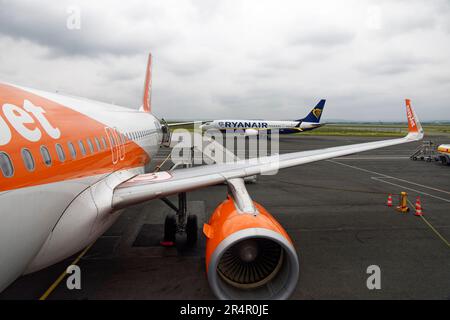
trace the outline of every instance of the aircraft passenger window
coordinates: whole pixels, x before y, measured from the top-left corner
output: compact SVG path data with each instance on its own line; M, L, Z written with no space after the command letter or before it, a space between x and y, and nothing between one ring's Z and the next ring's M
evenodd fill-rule
M4 177L9 177L13 176L14 171L12 163L9 157L6 153L2 152L0 152L0 168L2 172Z
M76 157L76 150L74 146L71 142L68 142L68 145L70 153L72 158L75 159Z
M82 140L78 141L79 147L83 156L87 155L86 154L86 150L84 145L82 141L80 141Z
M88 137L87 142L88 146L90 151L90 153L94 153L94 150L93 145L90 139Z
M105 150L107 147L106 139L102 136L101 138L103 147Z
M97 147L97 150L100 151L102 149L98 139L97 137L94 137L94 140Z
M60 144L56 144L55 146L57 153L58 159L61 161L59 162L64 162L66 160L66 156L62 147Z
M41 146L40 150L43 161L46 166L51 166L52 164L52 162L50 154L48 150L45 146Z
M111 135L112 146L115 147L116 146L116 142L114 137L115 136Z
M28 171L33 171L35 168L35 163L33 157L31 153L28 149L24 148L21 152L24 163Z

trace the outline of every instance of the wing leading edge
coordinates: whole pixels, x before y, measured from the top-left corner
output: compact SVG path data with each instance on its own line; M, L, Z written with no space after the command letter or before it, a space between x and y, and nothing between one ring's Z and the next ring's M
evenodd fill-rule
M181 192L189 191L221 183L233 178L240 178L260 174L266 174L281 169L313 162L385 147L421 140L423 136L423 130L417 116L411 107L409 99L406 99L406 108L409 132L405 137L401 138L371 142L314 150L289 153L227 163L209 165L163 172L144 174L138 175L116 187L113 194L112 205L114 209L120 209L131 205Z

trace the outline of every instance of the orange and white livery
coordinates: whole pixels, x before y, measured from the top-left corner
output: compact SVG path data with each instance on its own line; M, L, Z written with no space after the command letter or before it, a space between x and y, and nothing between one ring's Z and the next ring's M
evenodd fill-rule
M151 114L151 57L149 55L142 106L140 111L85 99L52 93L0 82L0 292L21 275L36 271L58 262L78 252L93 242L109 228L127 206L224 182L228 184L229 196L217 208L203 229L207 239L206 266L211 287L218 298L287 298L295 288L299 272L298 259L292 241L282 227L261 205L254 202L245 188L242 178L273 170L273 165L284 168L363 151L419 140L423 138L423 131L410 103L406 99L409 134L403 138L387 140L265 157L254 161L241 161L151 173L145 173L144 168L157 153L165 136L160 121Z

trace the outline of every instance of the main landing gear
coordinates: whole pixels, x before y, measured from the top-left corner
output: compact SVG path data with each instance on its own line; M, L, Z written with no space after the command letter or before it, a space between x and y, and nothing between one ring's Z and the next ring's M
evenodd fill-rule
M163 246L174 246L176 242L176 234L186 234L186 245L190 247L194 246L198 238L198 220L197 215L187 213L187 201L186 192L178 193L178 208L167 198L161 198L162 201L175 211L175 213L171 213L166 216L164 226L164 237L160 244Z

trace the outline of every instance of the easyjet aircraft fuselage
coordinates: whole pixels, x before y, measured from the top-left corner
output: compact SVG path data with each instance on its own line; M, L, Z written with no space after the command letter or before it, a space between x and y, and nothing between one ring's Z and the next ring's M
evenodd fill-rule
M162 137L160 122L150 113L97 102L5 84L0 84L0 275L0 291L21 274L37 270L56 262L80 250L103 233L118 217L118 213L102 214L102 208L111 208L111 200L114 187L133 176L144 172L144 167L158 151ZM86 224L81 229L76 223ZM86 230L81 235L78 230Z

